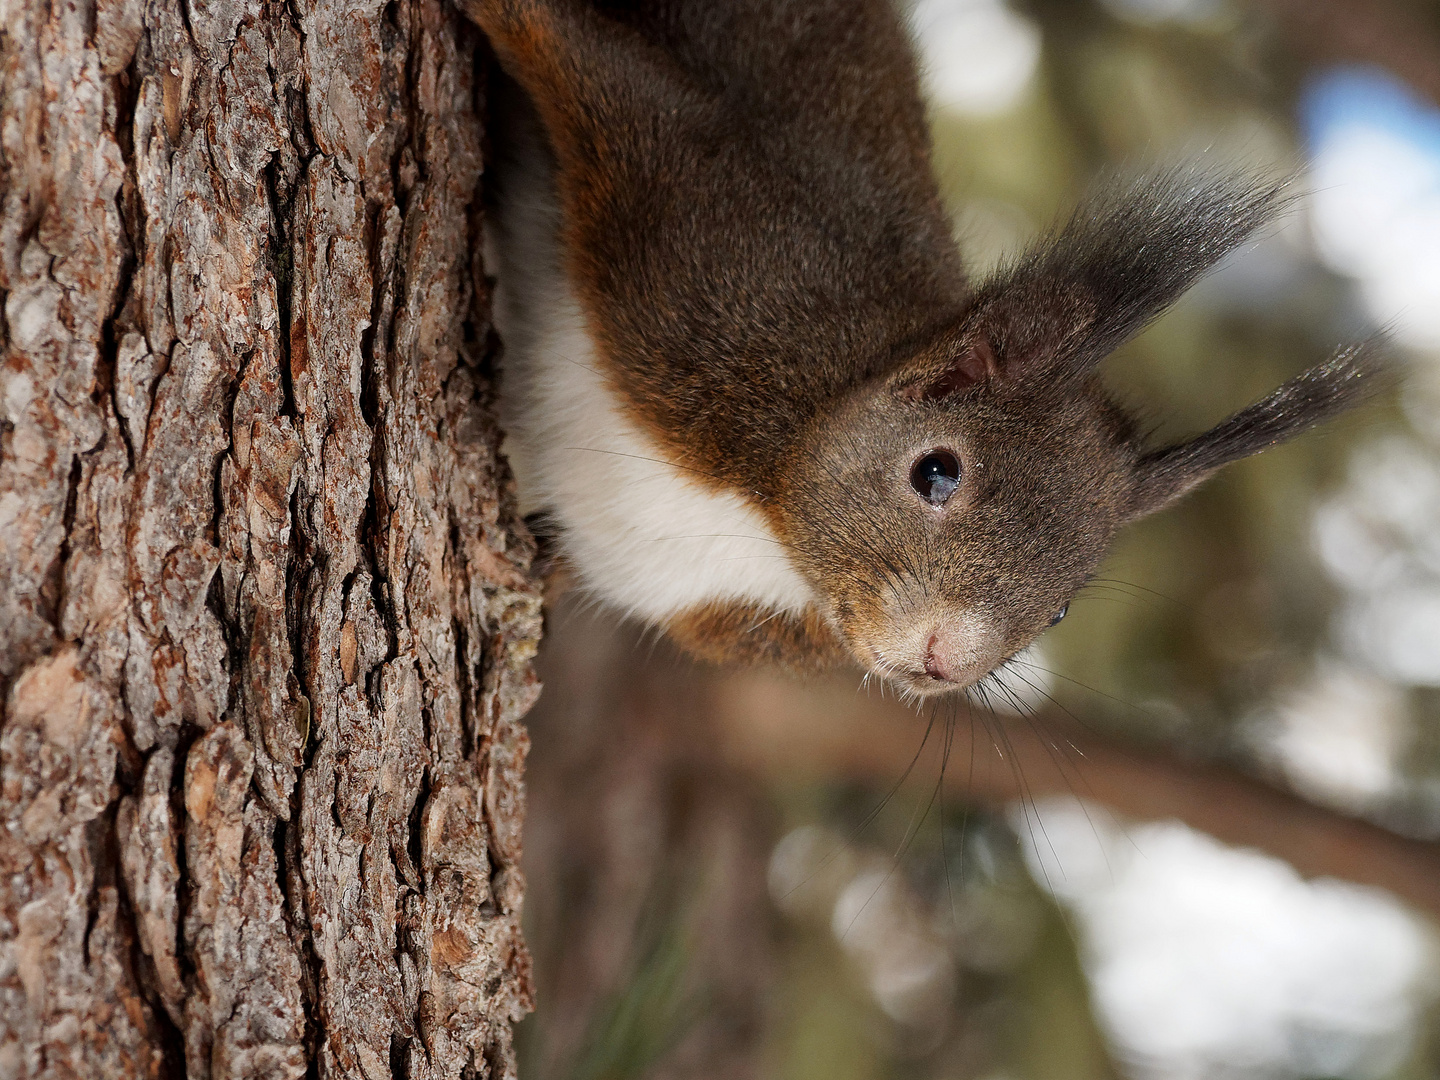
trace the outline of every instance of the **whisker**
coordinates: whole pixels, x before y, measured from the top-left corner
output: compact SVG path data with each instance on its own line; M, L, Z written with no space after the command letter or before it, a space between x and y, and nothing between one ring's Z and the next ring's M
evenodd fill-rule
M898 870L902 859L927 819L934 807L943 782L944 773L942 757L942 768L936 783L932 788L931 793L917 819L914 812L902 838L900 846L892 858L885 874L860 907L839 936L842 941L870 904ZM935 714L932 710L931 723L933 724Z
M1150 715L1148 711L1128 700L1109 694L1053 669L1042 666L1019 656L1008 659L1007 663L1023 665L1070 683L1098 696L1125 706L1143 715ZM1071 714L1075 719L1089 730L1089 726Z
M1089 580L1093 582L1123 586L1141 591L1160 599L1164 600L1182 607L1189 606L1182 601L1174 597L1142 585L1122 579L1096 577Z
M694 539L725 538L730 538L761 541L792 550L803 551L800 547L774 538L756 534L740 534L709 533L705 534L682 534L669 536L645 538L642 542L648 543Z
M598 453L617 457L654 463L703 476L727 487L734 487L726 479L715 474L660 458L592 447L572 446L561 447L565 451ZM761 492L753 490L749 493L762 501L768 501L768 496Z
M955 895L948 860L946 840L946 815L944 788L945 775L953 744L956 710L953 699L947 702L950 707L946 722L945 740L941 759L939 785L940 789L940 799L938 821L942 862L942 871L945 881L947 898L951 916L952 930L957 924ZM962 858L963 856L963 830L962 832Z
M765 618L756 623L750 627L747 633L752 633L776 618L781 616L786 613L781 609L774 612Z
M873 823L910 776L921 757L933 730L935 717L933 711L916 752L900 777L876 806L869 811L858 825L846 836L846 843L853 842L869 825ZM837 846L835 851L824 858L811 874L804 878L783 895L787 897L806 883L838 857L844 846Z

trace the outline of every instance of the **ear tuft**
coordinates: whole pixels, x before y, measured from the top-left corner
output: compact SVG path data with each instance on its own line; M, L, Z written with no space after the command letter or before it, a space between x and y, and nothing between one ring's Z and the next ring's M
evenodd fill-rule
M1288 439L1370 398L1387 384L1390 370L1373 342L1343 348L1328 361L1294 377L1265 398L1245 408L1207 432L1183 443L1143 453L1136 464L1137 483L1132 498L1132 517L1144 516L1176 500L1225 464L1257 453Z
M1060 231L1038 242L1010 268L982 287L976 300L976 318L999 347L1001 363L1008 372L1043 367L1055 374L1086 372L1175 301L1211 267L1279 213L1289 201L1288 179L1262 180L1246 175L1215 175L1188 166L1149 176L1126 185L1103 188L1083 203Z

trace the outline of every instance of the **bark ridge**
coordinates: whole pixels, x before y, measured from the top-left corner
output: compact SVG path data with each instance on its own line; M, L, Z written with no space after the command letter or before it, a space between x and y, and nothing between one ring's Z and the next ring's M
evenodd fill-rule
M539 691L531 665L541 626L531 540L515 516L489 396L493 343L479 242L485 57L481 36L439 0L11 0L0 9L0 754L0 1076L513 1077L511 1026L530 1006L529 958L520 932L523 715Z

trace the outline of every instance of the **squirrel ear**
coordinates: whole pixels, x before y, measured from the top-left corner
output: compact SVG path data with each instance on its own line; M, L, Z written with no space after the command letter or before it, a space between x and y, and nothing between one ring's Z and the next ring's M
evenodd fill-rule
M905 401L931 403L985 382L997 373L998 367L993 347L984 337L979 337L967 344L958 347L942 366L928 371L920 377L901 386L896 392Z
M1237 413L1205 433L1183 443L1142 453L1136 463L1130 508L1131 518L1142 517L1174 502L1223 465L1254 454L1286 440L1372 396L1384 381L1387 368L1374 349L1367 345L1351 345L1327 361L1295 377L1264 398Z
M1081 205L1063 228L1033 245L1021 258L978 290L972 321L993 340L1007 374L1086 374L1111 351L1140 330L1194 284L1196 280L1284 207L1286 180L1263 182L1243 175L1217 176L1188 168L1145 177L1125 187L1104 189Z

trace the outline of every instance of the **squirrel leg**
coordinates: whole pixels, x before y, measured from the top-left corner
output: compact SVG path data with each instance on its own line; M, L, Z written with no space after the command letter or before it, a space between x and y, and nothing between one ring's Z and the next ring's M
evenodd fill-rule
M486 32L503 66L530 96L551 138L564 174L598 178L634 159L641 145L662 139L665 119L690 110L700 100L675 62L637 30L607 16L583 0L460 0L460 7Z
M768 610L756 604L741 602L715 602L681 613L665 624L668 635L694 656L715 663L771 664L799 671L821 671L856 663L855 659L839 641L816 610L811 608L799 615Z

